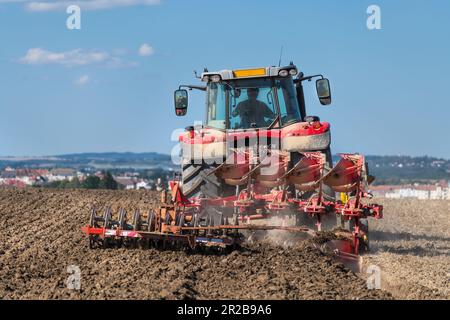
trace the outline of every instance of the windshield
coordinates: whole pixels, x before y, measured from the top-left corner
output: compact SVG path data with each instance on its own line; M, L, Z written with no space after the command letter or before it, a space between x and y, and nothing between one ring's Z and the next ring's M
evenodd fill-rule
M283 125L289 124L295 122L301 121L301 117L299 107L298 105L296 92L291 78L284 78L282 79L278 79L275 81L277 90L277 94L280 110L280 115L281 121Z
M207 91L207 124L208 126L220 129L226 129L226 108L227 102L226 93L224 85L215 83L209 83Z
M230 95L229 116L230 128L235 129L260 128L269 126L275 119L277 115L277 111L274 100L273 91L273 81L269 78L265 78L261 79L241 80L230 82L231 87L229 91Z
M207 125L215 128L222 129L229 128L234 129L265 128L280 123L284 125L288 123L300 121L300 115L292 79L290 78L261 78L257 79L243 79L220 83L208 83L207 106Z

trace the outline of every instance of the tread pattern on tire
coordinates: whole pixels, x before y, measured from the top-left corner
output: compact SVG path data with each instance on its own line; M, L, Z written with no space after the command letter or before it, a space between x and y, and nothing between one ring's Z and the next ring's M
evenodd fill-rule
M214 168L206 164L185 164L183 167L182 177L183 185L183 193L188 197L190 197L202 195L209 198L216 198L222 195L222 183L218 177L213 174L209 174Z

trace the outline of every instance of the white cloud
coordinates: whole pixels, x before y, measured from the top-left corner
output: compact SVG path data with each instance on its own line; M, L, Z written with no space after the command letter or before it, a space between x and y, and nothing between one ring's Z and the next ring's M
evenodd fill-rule
M42 1L28 0L0 0L0 3L5 2L26 2L25 6L27 10L36 12L55 11L65 11L69 5L77 5L83 10L98 10L141 5L149 6L153 5L157 5L162 2L159 0L76 0L72 1L68 0L46 0Z
M152 56L150 55L154 54L154 48L148 44L146 43L145 43L140 46L139 51L138 51L140 56Z
M60 52L53 52L40 48L32 48L27 51L26 55L19 60L21 62L25 64L39 65L40 64L59 64L68 66L83 65L87 65L87 64L104 62L109 56L106 52L94 51L87 52L80 49L75 49L70 51Z
M83 75L81 76L75 80L75 84L80 85L80 86L84 85L88 83L90 79L88 75Z
M132 66L137 65L133 62L129 62L123 61L119 58L104 51L92 50L88 51L81 49L77 49L60 52L54 52L41 48L32 48L27 51L24 57L20 58L18 62L25 64L34 65L55 64L69 67L90 65L91 64L100 64L112 67Z

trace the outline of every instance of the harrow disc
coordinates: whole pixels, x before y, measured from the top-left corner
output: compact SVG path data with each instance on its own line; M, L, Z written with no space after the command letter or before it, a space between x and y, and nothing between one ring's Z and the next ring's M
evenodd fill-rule
M155 214L151 209L148 214L147 221L147 231L150 232L155 231L156 227L156 216Z
M121 208L120 210L119 208L119 218L118 222L119 226L117 226L121 229L124 229L126 224L126 213L125 209Z
M94 207L93 209L92 207L89 221L89 225L91 226L95 226L96 222L96 211Z
M112 213L110 208L106 208L104 213L103 220L104 224L104 228L110 228L111 226Z
M141 224L141 218L140 211L138 210L136 210L133 217L133 222L132 224L133 230L138 231L140 230Z

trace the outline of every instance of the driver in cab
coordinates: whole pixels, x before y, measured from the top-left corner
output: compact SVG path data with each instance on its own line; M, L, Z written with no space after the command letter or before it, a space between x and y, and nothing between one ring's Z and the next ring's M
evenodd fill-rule
M248 99L240 102L233 111L232 114L233 117L239 116L241 120L240 127L243 128L249 128L264 127L268 125L265 119L266 118L273 120L276 116L273 111L269 108L267 104L257 99L259 92L259 88L248 88L247 93Z

